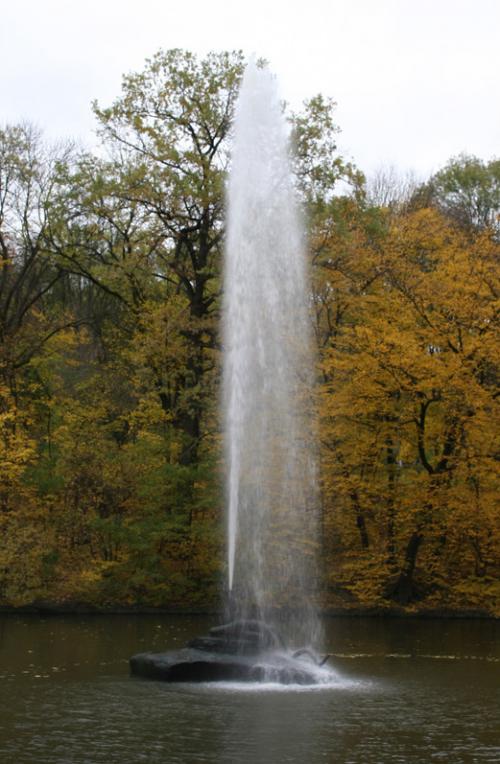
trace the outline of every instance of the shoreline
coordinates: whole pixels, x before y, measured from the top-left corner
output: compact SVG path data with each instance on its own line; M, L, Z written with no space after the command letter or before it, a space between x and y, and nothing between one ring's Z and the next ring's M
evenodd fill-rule
M147 615L161 615L195 617L200 616L220 616L224 610L220 608L192 608L129 606L104 606L100 607L76 603L58 603L45 602L19 606L0 605L0 615L28 615L51 616L70 615L83 616L131 615L136 616ZM402 608L387 607L341 608L330 607L319 610L319 615L324 618L367 618L408 619L499 620L500 616L486 610L469 608L460 610L449 608L426 608L406 610Z

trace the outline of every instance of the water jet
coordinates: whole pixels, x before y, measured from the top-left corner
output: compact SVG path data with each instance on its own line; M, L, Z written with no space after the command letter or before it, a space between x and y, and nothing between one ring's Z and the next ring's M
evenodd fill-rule
M137 655L131 659L131 673L171 681L272 681L287 684L314 684L323 680L327 672L311 646L319 644L320 630L314 602L317 530L314 442L311 426L311 395L313 371L308 310L308 285L303 228L292 166L289 129L273 75L251 60L245 71L236 108L231 170L227 190L227 228L224 282L224 360L223 403L227 475L228 541L227 622L175 652Z

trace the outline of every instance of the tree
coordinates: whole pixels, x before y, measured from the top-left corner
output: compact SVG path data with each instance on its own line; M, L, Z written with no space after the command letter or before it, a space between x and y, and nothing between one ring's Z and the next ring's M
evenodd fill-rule
M351 188L357 195L362 193L364 176L352 163L348 163L338 152L336 137L340 131L335 122L334 115L336 104L331 98L325 98L320 94L305 101L301 111L290 115L292 134L294 168L299 191L305 203L308 214L318 219L328 208L336 194L339 183Z
M125 77L122 96L109 109L95 107L110 160L106 162L84 157L72 179L70 229L62 234L60 253L68 268L121 301L129 318L120 312L120 320L136 325L146 304L184 299L186 307L182 331L186 344L185 362L176 375L176 385L159 373L162 363L156 363L156 384L164 411L172 414L185 440L180 459L185 464L196 463L198 446L204 434L203 420L216 380L217 325L224 226L224 184L229 162L229 141L235 99L243 69L241 53L211 54L201 61L188 52L173 50L156 54L142 73ZM334 184L341 178L360 181L353 168L343 162L336 152L332 103L318 97L307 102L303 114L291 116L297 145L301 192L310 205L331 196ZM68 209L68 198L62 201Z
M370 205L375 207L400 209L410 201L417 190L419 185L415 174L411 170L404 173L399 172L397 168L393 165L383 166L376 170L368 180L367 187L367 200Z
M66 274L54 255L48 235L52 203L56 193L56 179L58 167L71 159L71 146L50 150L43 143L39 132L28 124L8 127L0 131L0 370L5 383L14 391L16 371L24 366L57 331L67 326L72 320L55 310L52 316L45 314L42 307L56 285Z
M439 598L440 587L456 586L457 599L467 578L478 576L475 595L488 590L496 563L491 540L497 537L493 495L495 456L493 421L497 415L494 382L497 374L495 324L497 287L492 279L498 245L486 234L477 234L473 240L433 210L425 209L396 216L383 236L369 242L371 253L364 257L365 264L374 263L373 277L357 294L348 285L355 271L344 264L328 277L342 289L341 298L349 306L335 336L335 346L327 345L323 358L325 381L321 410L326 494L332 509L327 508L327 528L340 535L341 548L360 550L347 557L342 578L356 595L373 602L385 596L405 606L420 597Z
M202 429L203 412L208 391L203 382L207 366L207 351L214 347L217 330L212 319L217 304L223 231L223 185L229 157L227 139L230 133L233 108L243 67L242 55L238 53L210 54L201 62L185 51L173 50L157 54L147 65L143 73L124 77L122 97L107 109L96 108L103 138L119 166L131 170L114 185L113 196L129 208L141 210L154 230L154 277L185 297L190 313L183 332L189 347L182 390L185 406L177 409L177 421L186 438L181 459L186 463L195 462Z
M490 228L499 233L500 229L500 160L495 159L486 162L472 155L463 154L450 160L446 166L432 177L428 184L428 192L431 201L445 214L462 226L471 230Z

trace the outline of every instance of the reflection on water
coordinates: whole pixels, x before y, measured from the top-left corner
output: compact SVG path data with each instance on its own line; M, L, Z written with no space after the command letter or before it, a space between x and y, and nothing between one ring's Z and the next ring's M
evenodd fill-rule
M347 764L499 762L498 721L499 623L491 621L431 621L340 618L327 621L328 647L336 677L327 688L252 687L228 684L175 686L128 677L128 657L135 652L178 647L213 624L211 619L161 616L66 616L48 617L0 615L0 759L1 763L88 764L128 762L254 764L341 762Z

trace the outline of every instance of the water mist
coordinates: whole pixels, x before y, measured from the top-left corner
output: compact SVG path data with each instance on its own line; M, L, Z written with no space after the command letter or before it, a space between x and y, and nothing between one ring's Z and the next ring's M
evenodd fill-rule
M275 79L268 70L250 62L246 69L236 107L232 163L227 196L228 216L225 272L224 355L224 404L228 515L228 583L231 618L256 618L279 627L288 644L318 644L318 625L313 602L316 580L317 504L316 499L311 407L313 370L308 307L309 291L302 220L296 196L290 151L289 128L282 108Z

